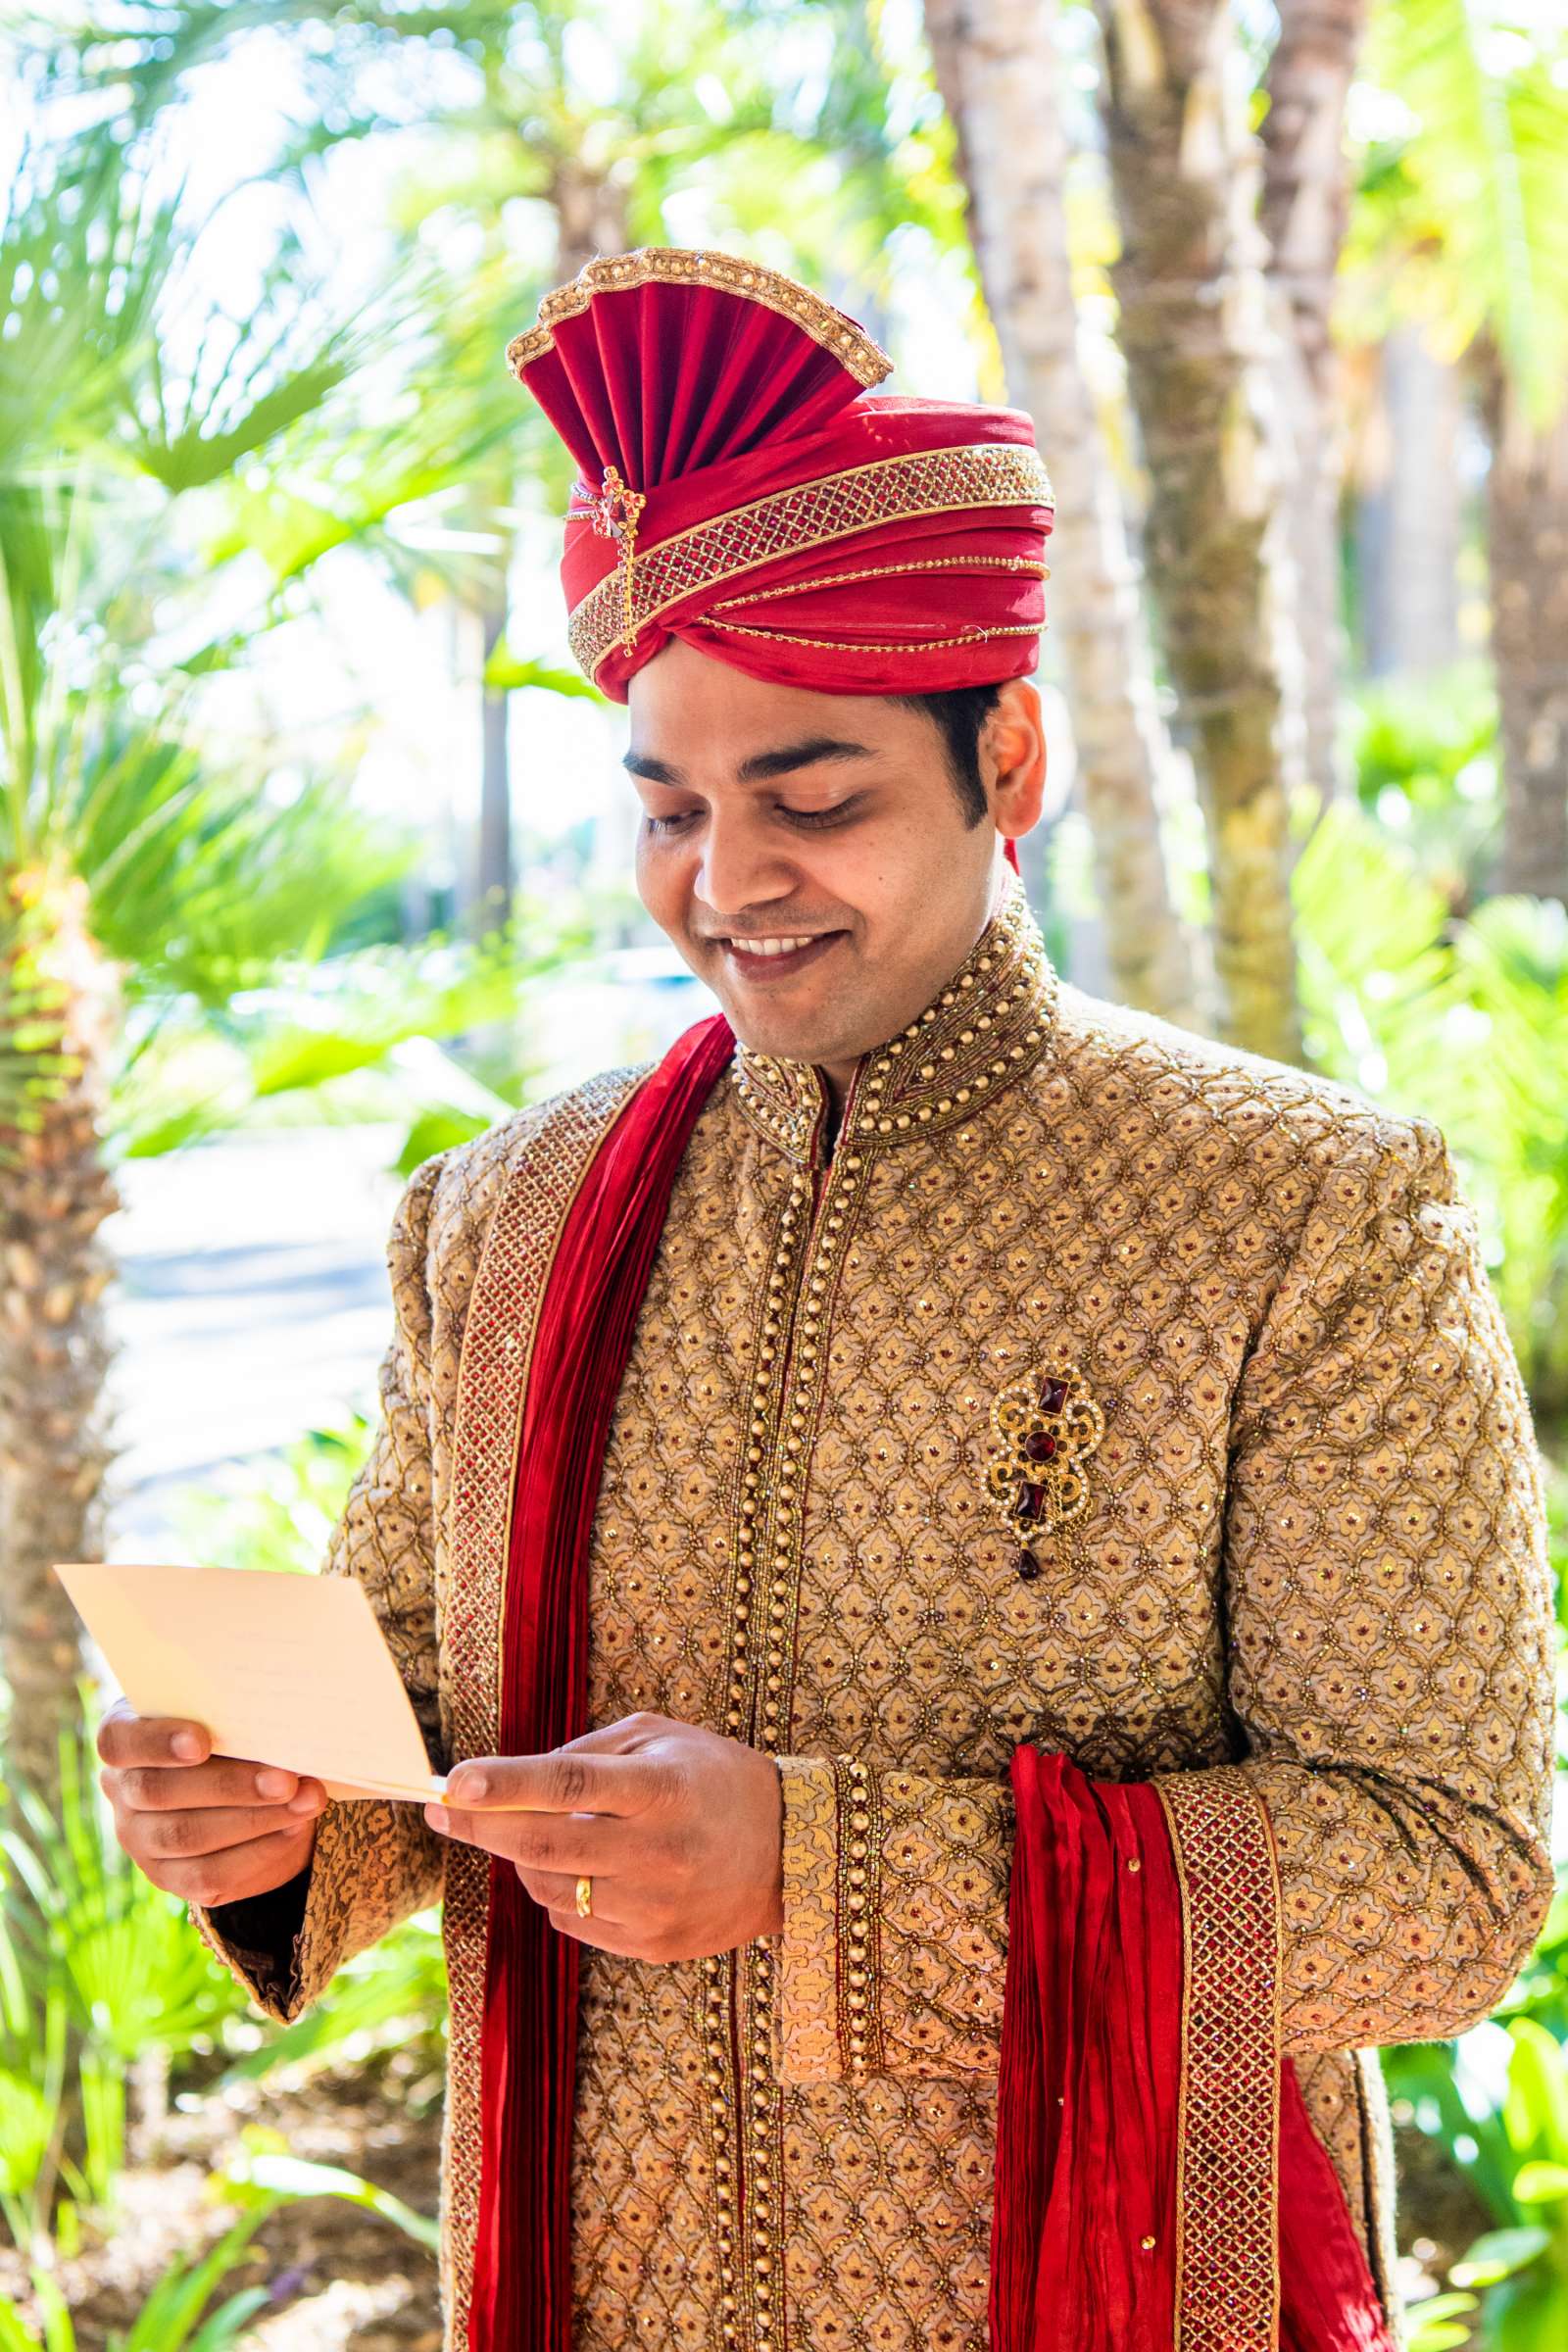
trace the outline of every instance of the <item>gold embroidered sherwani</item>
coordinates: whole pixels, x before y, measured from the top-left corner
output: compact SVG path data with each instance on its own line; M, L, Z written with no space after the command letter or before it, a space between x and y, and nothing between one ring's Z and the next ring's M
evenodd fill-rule
M777 1755L784 1795L784 1931L725 1956L655 1965L583 1947L572 2213L578 2352L984 2352L1011 1825L1008 1757L1027 1740L1106 1780L1200 1775L1220 1828L1265 1805L1279 1849L1281 2031L1386 2299L1392 2300L1392 2150L1375 2043L1451 2035L1496 2004L1536 1937L1548 1900L1552 1630L1539 1468L1525 1396L1440 1134L1321 1082L1058 986L1015 884L998 916L924 1017L859 1065L831 1153L815 1070L742 1052L701 1114L680 1170L612 1421L590 1551L590 1723L649 1710L728 1732ZM514 1434L541 1277L584 1161L640 1073L598 1079L426 1163L406 1190L389 1245L397 1328L382 1368L384 1417L325 1565L367 1585L438 1768L495 1749L501 1593ZM416 1806L330 1802L308 1878L278 1895L194 1917L270 2014L291 2019L394 1922L442 1894L453 2011L441 2194L448 2352L464 2347L478 2188L478 2048L489 1856L433 1837ZM1105 1417L1085 1512L1028 1577L987 1483L993 1400L1019 1376L1076 1366Z

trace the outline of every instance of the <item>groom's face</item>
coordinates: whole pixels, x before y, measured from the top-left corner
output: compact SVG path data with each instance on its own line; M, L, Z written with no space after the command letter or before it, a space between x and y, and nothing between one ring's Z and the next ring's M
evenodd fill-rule
M851 1063L915 1018L968 953L991 911L999 879L1000 835L992 808L976 823L959 797L942 734L925 713L877 696L825 694L758 680L676 640L636 674L630 685L631 747L625 758L644 808L636 849L641 899L695 973L710 987L741 1041L756 1051L829 1066ZM982 775L993 781L997 763L982 740ZM1017 686L1003 689L1004 705L1034 692Z

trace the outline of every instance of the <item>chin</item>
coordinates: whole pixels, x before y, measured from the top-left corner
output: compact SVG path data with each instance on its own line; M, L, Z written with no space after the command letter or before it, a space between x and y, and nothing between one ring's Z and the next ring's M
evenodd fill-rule
M780 1058L802 1061L814 1061L824 1058L815 1034L775 1019L749 1017L737 1008L726 1006L725 1011L738 1040L751 1051Z
M745 1006L721 1001L721 1006L739 1041L751 1051L786 1059L814 1062L839 1058L834 1042L814 1023L800 1019L792 1020L782 1008Z

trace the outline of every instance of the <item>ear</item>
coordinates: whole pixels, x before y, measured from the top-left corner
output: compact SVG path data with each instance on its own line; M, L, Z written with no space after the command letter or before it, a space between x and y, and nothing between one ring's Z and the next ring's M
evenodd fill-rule
M996 829L1007 839L1016 839L1028 833L1039 821L1043 810L1047 768L1047 754L1040 696L1030 680L1016 679L1004 683L997 706L987 719L980 743L982 769L992 790Z

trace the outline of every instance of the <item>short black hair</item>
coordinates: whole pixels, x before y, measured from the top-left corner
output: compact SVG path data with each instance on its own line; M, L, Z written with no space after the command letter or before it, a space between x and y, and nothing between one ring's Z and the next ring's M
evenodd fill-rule
M974 829L988 814L988 801L978 760L978 743L983 724L1000 700L1001 683L917 694L894 694L887 699L900 707L920 711L934 722L944 738L950 770L968 829Z

